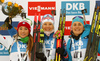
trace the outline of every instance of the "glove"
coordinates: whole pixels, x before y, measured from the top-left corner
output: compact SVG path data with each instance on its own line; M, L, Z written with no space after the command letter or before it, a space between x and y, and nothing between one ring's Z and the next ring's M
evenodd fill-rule
M40 53L36 52L36 58L43 60L41 61L46 61L46 57L45 57L44 53Z
M63 48L59 48L59 46L56 50L56 52L62 56L63 58L64 54L65 49Z
M56 35L57 37L61 37L61 30L59 31L58 29L53 36L55 39Z
M21 13L21 15L22 19L26 18L26 13Z
M8 29L11 29L12 27L11 23L12 25L12 18L11 17L9 18L8 16L4 22L7 28L8 26Z

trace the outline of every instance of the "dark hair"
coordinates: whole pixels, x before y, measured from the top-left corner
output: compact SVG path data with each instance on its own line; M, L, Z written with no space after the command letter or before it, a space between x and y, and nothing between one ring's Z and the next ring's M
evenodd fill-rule
M28 51L29 58L31 58L31 53L33 45L33 38L31 34L29 34L29 40L27 44L27 46L26 53Z

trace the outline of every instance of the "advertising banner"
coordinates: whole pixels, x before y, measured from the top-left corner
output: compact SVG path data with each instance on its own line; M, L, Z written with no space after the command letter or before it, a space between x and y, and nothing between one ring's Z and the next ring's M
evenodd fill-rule
M28 16L32 16L36 14L35 13L39 14L40 13L42 14L40 15L51 14L52 9L53 10L56 10L56 2L52 2L51 1L47 2L28 2Z

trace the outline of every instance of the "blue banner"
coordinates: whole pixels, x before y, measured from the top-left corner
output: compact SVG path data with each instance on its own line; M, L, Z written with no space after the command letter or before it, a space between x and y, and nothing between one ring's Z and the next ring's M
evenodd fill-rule
M90 13L90 1L62 1L61 4L61 9L66 9L66 15L82 15L82 14L81 10L86 9L87 9L87 13L85 13L85 15L89 15Z
M97 11L97 15L98 15L99 9L98 7L100 6L100 1L96 1L97 6L96 4Z
M5 28L1 27L2 24L3 26L4 22L2 21L0 21L0 32L1 35L9 35L8 30L7 32L8 28L6 26ZM16 29L19 22L12 22L12 26Z
M0 44L0 56L8 56L9 54L8 50L3 46Z

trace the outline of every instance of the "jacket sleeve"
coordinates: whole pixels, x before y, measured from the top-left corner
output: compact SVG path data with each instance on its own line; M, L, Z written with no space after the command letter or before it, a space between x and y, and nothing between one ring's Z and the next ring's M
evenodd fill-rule
M5 37L1 35L0 36L0 43L5 47L7 48L5 49L9 49L9 48L13 41L13 39L9 37Z
M14 27L8 30L8 31L12 38L17 32L14 28Z
M12 36L10 37L5 37L1 35L0 36L0 43L5 47L7 48L5 49L9 49L10 46L13 42L13 38L10 38L13 37L13 34L14 36L17 32L14 28L14 27L8 30L8 31L10 35Z
M99 41L98 52L100 55L100 39Z
M63 45L64 49L65 49L62 60L64 61L68 61L68 54L66 48L67 48L67 44L65 40L64 39Z

